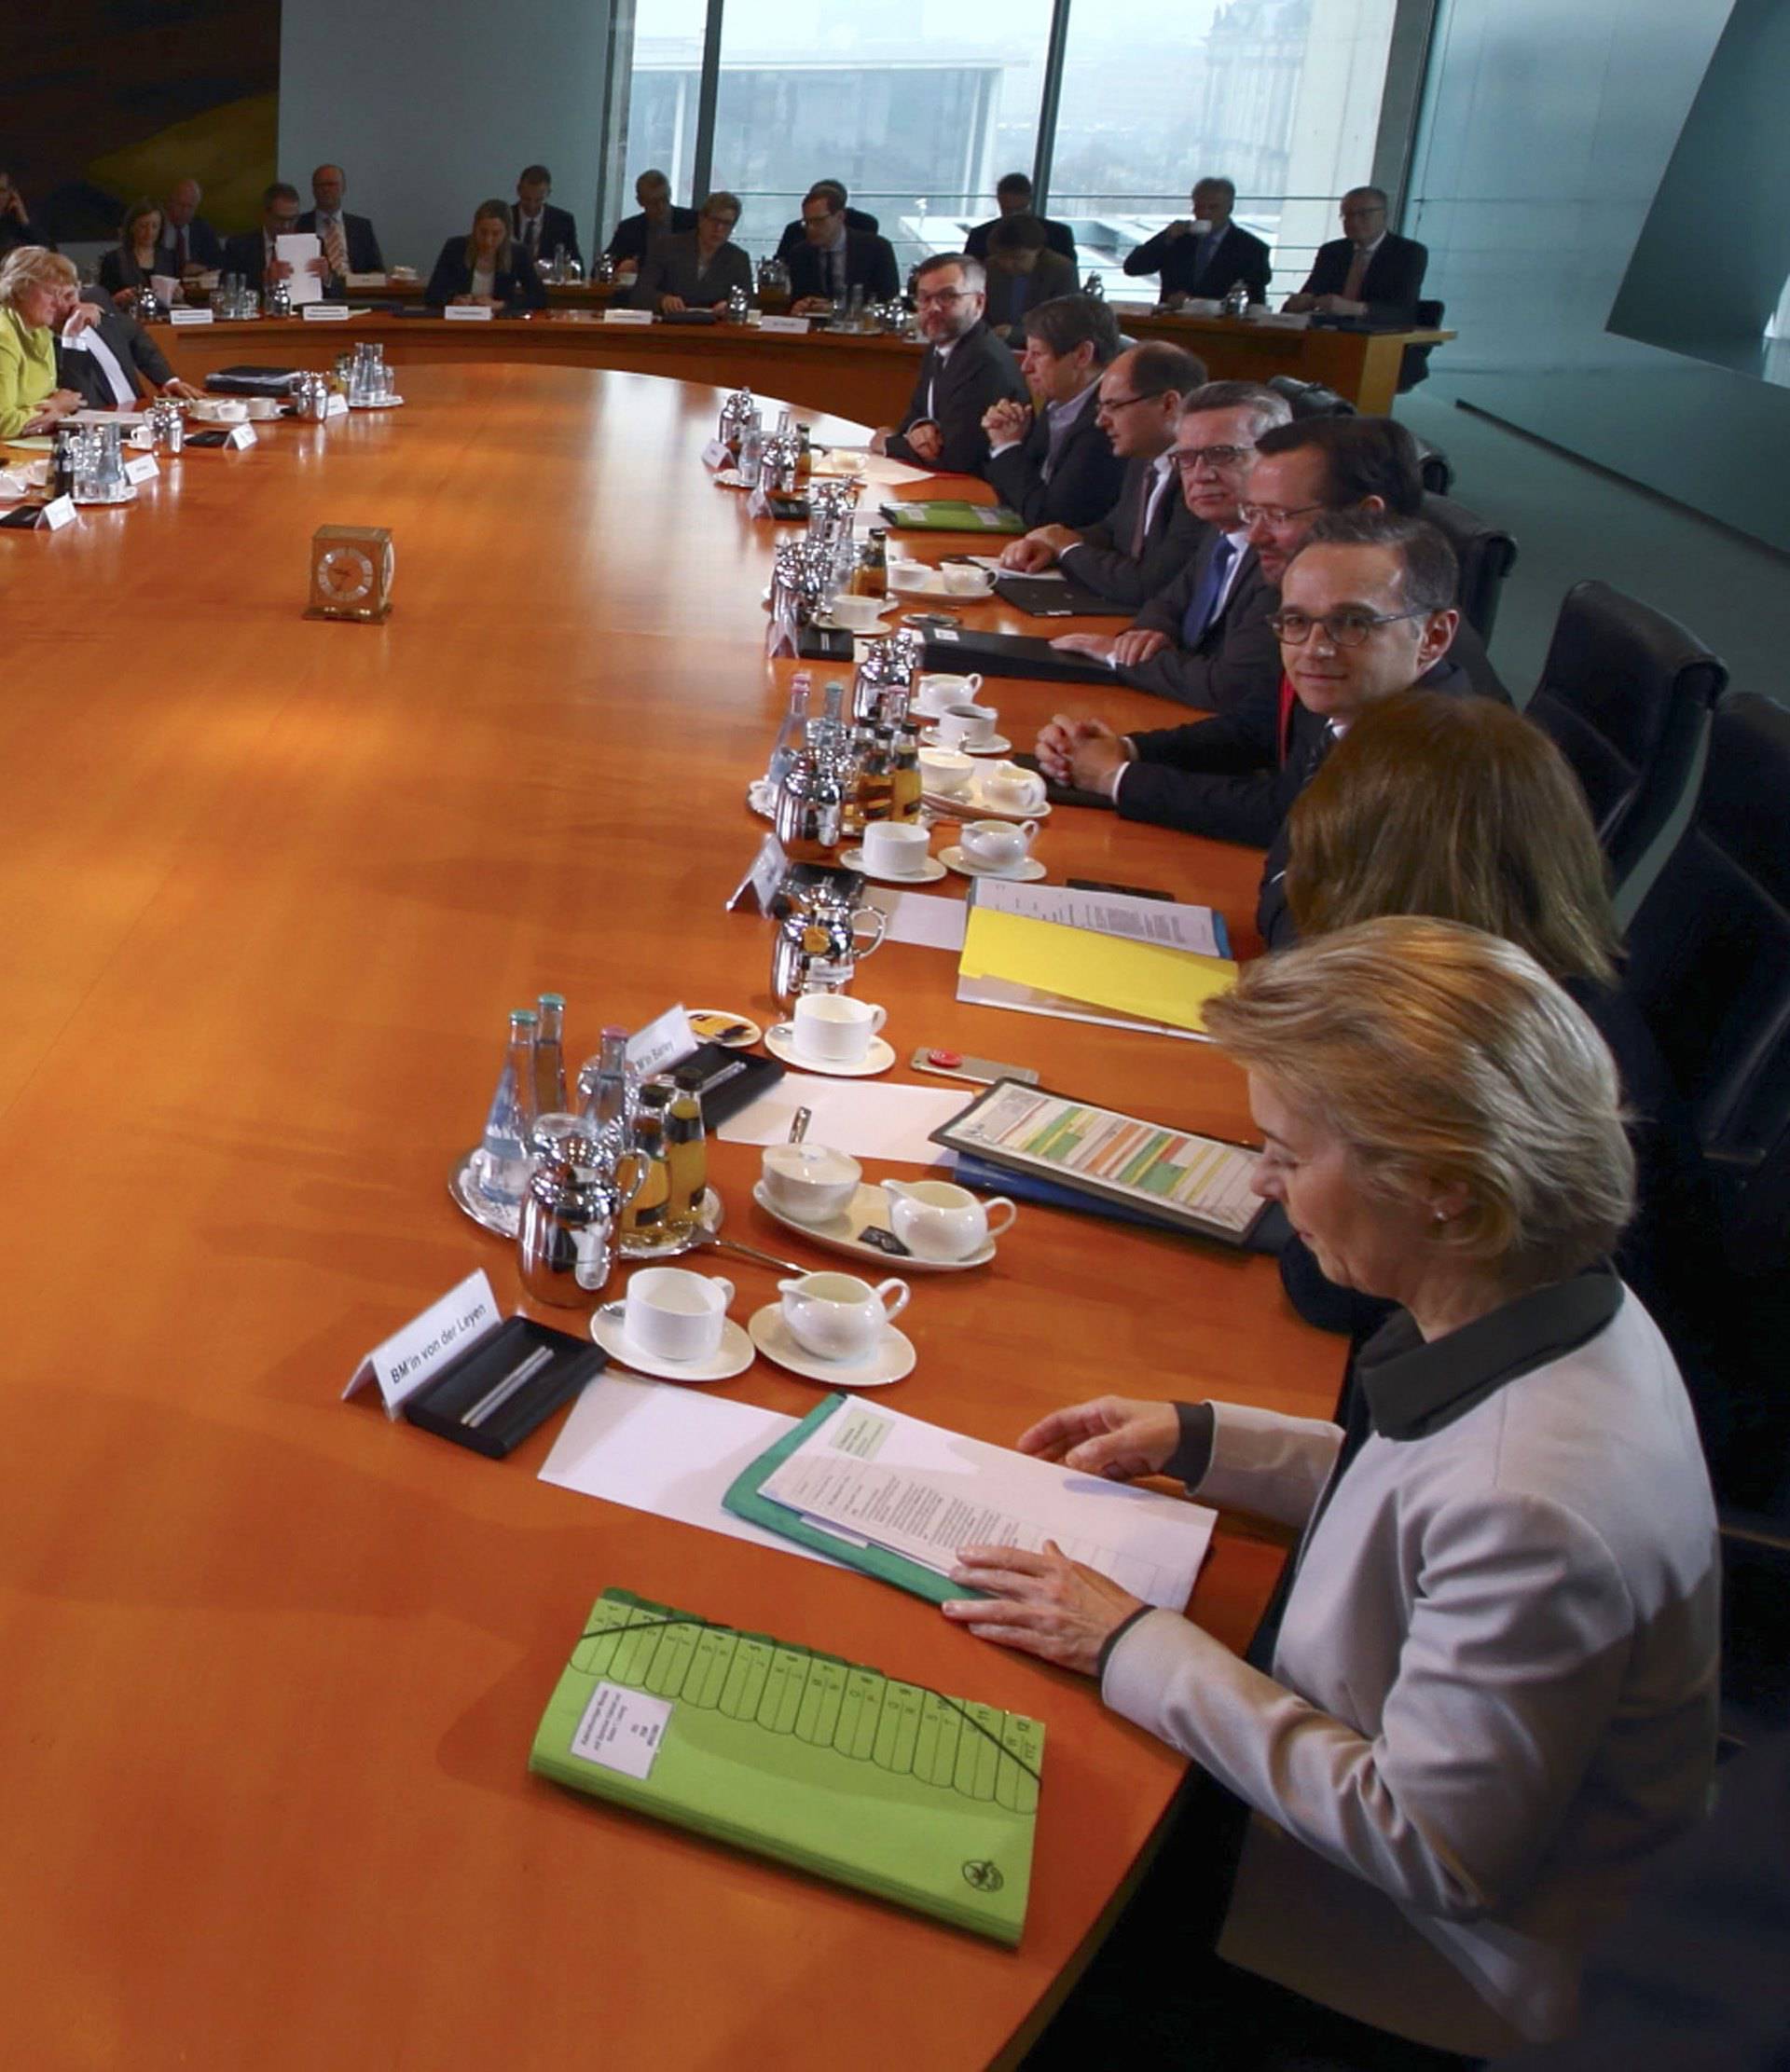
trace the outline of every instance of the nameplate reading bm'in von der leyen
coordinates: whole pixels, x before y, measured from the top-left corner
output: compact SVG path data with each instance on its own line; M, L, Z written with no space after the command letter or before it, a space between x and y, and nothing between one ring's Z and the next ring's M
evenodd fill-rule
M495 1329L503 1319L485 1271L475 1271L367 1354L356 1368L342 1394L346 1401L372 1379L378 1384L388 1417L395 1420L405 1400L434 1372Z

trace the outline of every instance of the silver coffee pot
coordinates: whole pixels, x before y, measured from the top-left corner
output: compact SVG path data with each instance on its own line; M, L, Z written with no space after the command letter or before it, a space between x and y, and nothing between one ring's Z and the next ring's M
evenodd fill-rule
M185 418L178 405L171 398L159 398L148 405L145 412L145 426L157 449L173 457L183 451Z
M326 417L330 390L327 378L319 373L304 372L294 377L291 398L293 414L301 420L323 421Z
M799 862L828 862L843 838L843 812L854 780L849 743L843 726L825 720L809 720L805 740L794 749L778 792L773 814L775 833L789 860Z
M874 906L854 907L821 889L807 894L778 922L773 944L771 987L775 998L787 1009L804 993L848 991L857 963L881 946L887 926L886 916Z
M290 288L284 279L269 282L265 286L262 296L263 312L268 317L289 317L293 311Z
M520 1206L517 1237L518 1270L526 1291L536 1299L559 1307L588 1308L609 1280L620 1216L644 1180L644 1162L628 1158L619 1174L615 1138L611 1132L586 1132L577 1117L543 1117L532 1136L538 1160Z
M857 642L858 656L852 693L852 718L884 730L896 730L906 720L911 698L914 674L909 652L894 638Z

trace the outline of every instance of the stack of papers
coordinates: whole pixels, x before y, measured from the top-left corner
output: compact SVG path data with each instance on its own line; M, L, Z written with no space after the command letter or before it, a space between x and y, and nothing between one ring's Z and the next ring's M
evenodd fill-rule
M976 882L959 967L958 998L966 1002L1203 1040L1205 1002L1232 989L1238 978L1221 917L1208 908L1103 892L984 879Z

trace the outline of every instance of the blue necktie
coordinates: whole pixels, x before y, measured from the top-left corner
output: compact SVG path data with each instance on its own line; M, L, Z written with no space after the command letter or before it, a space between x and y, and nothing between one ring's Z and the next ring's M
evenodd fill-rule
M1229 569L1237 550L1229 537L1221 535L1206 569L1189 605L1182 623L1182 645L1189 650L1195 649L1215 617Z

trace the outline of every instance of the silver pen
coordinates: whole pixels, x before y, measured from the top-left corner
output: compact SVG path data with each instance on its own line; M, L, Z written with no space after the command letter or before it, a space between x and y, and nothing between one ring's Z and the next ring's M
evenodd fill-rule
M460 1421L469 1427L478 1427L518 1391L530 1377L553 1358L555 1348L539 1347L515 1366L461 1415Z

